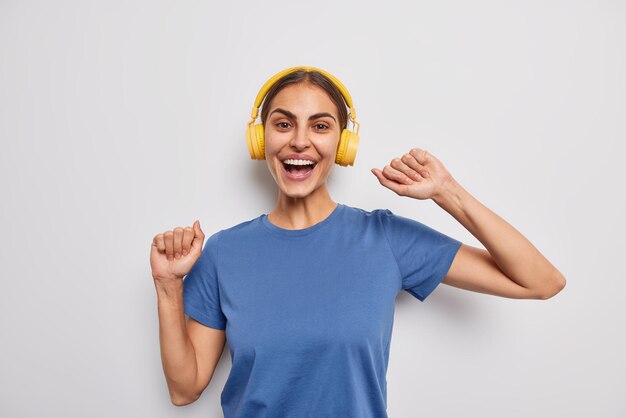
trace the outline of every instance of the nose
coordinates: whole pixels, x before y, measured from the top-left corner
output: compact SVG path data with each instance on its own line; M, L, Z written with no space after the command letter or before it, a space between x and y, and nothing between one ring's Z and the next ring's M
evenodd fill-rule
M308 136L306 125L304 126L300 126L296 129L294 134L290 141L290 145L292 148L300 150L308 148L310 145L310 140Z

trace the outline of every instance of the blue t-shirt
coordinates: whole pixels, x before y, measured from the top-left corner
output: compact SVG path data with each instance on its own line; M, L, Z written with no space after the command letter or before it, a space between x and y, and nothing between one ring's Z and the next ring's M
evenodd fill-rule
M225 330L233 366L221 395L224 418L387 417L387 369L396 295L404 289L422 302L444 278L460 246L461 242L414 220L399 216L386 209L368 211L339 203L326 219L306 229L288 230L272 224L266 214L213 234L208 238L201 255L184 280L184 313L208 327Z

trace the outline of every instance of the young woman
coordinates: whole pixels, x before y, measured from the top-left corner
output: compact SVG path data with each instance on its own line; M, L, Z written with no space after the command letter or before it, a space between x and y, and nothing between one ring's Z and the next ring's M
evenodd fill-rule
M293 67L270 78L257 97L252 122L262 101L261 125L248 125L248 143L252 158L264 158L279 190L274 211L212 234L203 249L205 234L196 220L192 227L178 227L154 236L150 259L157 294L162 362L172 402L181 406L195 401L209 383L228 338L233 366L221 396L224 417L386 417L386 376L393 321L394 300L401 289L422 301L441 283L476 292L511 298L548 299L565 287L565 278L524 236L468 193L452 176L437 157L416 147L383 168L370 170L382 185L399 195L421 200L431 199L469 230L487 250L466 245L417 221L398 216L385 209L368 211L336 202L330 197L326 181L335 164L352 165L359 133L347 130L348 119L356 123L352 101L345 87L329 73L312 67Z

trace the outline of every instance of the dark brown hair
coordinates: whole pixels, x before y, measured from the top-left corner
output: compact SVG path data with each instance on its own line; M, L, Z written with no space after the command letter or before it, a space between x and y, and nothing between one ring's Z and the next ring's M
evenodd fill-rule
M276 82L268 91L264 99L261 111L261 121L265 125L270 108L271 102L278 92L287 86L307 82L320 87L326 92L337 107L340 127L340 131L346 128L348 117L348 111L341 91L335 86L333 82L320 72L313 70L298 70L283 77Z

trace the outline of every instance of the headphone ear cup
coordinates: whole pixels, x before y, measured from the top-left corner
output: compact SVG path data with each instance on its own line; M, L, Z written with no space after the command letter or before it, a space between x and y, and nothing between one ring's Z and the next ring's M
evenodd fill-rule
M344 166L353 165L355 160L357 150L359 142L359 136L354 132L347 129L343 129L337 150L336 158L335 162L340 165Z
M248 126L246 131L246 135L247 143L250 155L252 159L263 160L265 159L264 132L264 125L262 124Z

